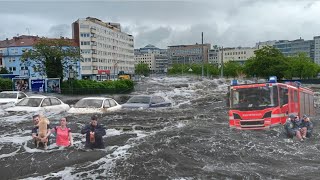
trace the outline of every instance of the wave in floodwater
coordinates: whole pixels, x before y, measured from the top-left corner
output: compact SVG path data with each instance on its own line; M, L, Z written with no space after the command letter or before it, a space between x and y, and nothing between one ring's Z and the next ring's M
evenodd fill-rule
M260 131L240 131L229 128L227 111L225 100L228 84L225 79L201 79L194 77L174 78L162 77L145 79L136 84L135 91L131 94L155 94L164 96L173 102L173 107L147 110L126 110L100 115L98 121L107 127L107 134L103 137L107 148L99 150L89 150L84 148L85 137L80 132L81 128L89 122L90 115L49 114L49 118L52 126L58 125L59 119L64 116L69 116L68 126L72 129L75 147L66 148L56 147L53 135L48 150L35 149L31 139L31 114L9 114L1 111L0 136L0 174L5 179L175 179L179 180L186 179L317 179L317 171L319 167L319 152L320 144L318 140L320 136L317 117L313 119L315 126L315 133L311 138L302 143L284 136L281 127ZM64 100L74 102L82 97L58 95ZM113 95L118 102L130 95Z

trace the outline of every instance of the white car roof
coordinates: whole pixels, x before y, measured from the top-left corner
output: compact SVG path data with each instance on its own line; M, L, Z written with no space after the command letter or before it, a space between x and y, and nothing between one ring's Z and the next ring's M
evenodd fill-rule
M111 99L113 98L105 97L87 97L85 98L81 98L84 99L97 99L101 100L106 99Z
M28 98L57 98L57 97L50 96L38 95L35 95L27 97ZM59 99L60 98L58 98L58 99Z
M22 91L3 91L1 92L0 93L18 93Z

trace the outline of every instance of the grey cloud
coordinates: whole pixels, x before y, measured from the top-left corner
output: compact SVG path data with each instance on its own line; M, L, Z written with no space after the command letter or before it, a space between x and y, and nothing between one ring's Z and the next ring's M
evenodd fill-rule
M204 41L208 43L229 46L254 46L257 41L284 39L295 39L301 37L305 39L311 39L316 36L320 27L318 10L320 7L320 2L313 0L233 0L222 1L220 0L180 1L123 1L110 1L106 0L92 1L59 0L55 2L51 1L2 1L0 0L0 20L5 26L0 26L0 39L14 36L18 33L22 34L27 32L26 27L30 29L31 34L36 34L40 36L67 36L71 37L71 23L80 18L84 18L90 16L106 21L117 22L121 23L123 31L128 33L134 35L136 48L142 47L148 44L153 44L164 49L169 45L201 43L201 32L204 32Z
M61 25L55 25L50 28L48 34L49 37L61 37L59 36L66 37L71 37L71 25L63 24L59 24Z
M140 32L135 38L135 46L138 47L142 47L148 44L152 44L159 47L163 47L162 46L163 41L169 37L172 31L172 29L168 27L160 27L154 30Z

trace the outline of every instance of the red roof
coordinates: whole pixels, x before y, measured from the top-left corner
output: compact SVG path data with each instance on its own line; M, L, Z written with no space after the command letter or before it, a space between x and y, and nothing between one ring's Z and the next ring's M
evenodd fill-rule
M13 39L8 39L1 41L0 42L0 48L9 47L16 47L27 46L31 46L35 45L37 41L41 39L40 37L36 36L31 36L21 35L23 36L13 37ZM45 39L50 39L54 40L63 39L70 42L72 46L78 46L74 39L70 39L62 37L60 38L47 38Z

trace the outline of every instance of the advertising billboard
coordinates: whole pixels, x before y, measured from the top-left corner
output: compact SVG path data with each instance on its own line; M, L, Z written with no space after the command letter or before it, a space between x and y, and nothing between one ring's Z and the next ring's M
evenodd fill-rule
M45 80L43 79L31 79L31 90L34 92L44 92L45 82Z
M59 93L61 92L60 85L60 79L58 78L48 78L47 81L46 85L47 84L46 92L49 93Z
M13 84L14 85L13 90L16 91L28 91L29 89L29 78L25 78L20 77L16 78L12 78Z

